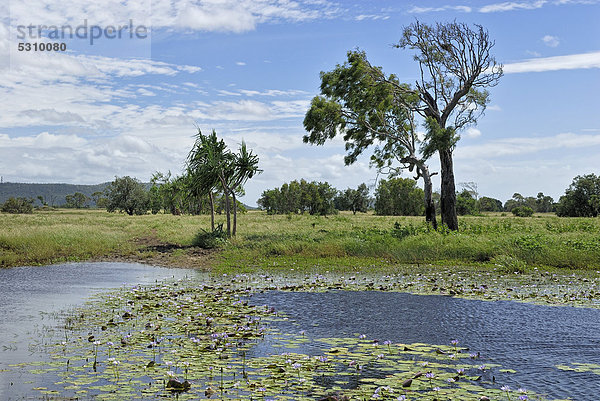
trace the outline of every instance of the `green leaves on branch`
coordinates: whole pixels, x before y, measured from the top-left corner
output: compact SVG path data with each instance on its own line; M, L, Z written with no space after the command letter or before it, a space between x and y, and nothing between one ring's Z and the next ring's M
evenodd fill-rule
M430 158L436 151L447 149L453 150L460 139L460 135L458 135L453 127L441 128L436 120L432 117L428 117L425 122L425 125L427 130L421 151L425 159Z

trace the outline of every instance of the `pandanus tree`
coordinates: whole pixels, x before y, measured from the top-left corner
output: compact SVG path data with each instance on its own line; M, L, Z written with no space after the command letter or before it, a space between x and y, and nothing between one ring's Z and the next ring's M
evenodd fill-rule
M191 178L190 185L196 195L203 193L209 194L211 212L211 229L214 230L214 192L221 190L225 199L225 206L227 230L227 234L235 236L237 231L237 194L241 191L244 184L255 175L263 171L258 168L259 157L248 150L243 140L238 153L232 153L227 147L223 139L218 139L215 130L209 135L203 135L199 129L195 143L188 156L188 173ZM231 212L233 208L233 228L231 222ZM234 200L232 206L230 199Z
M347 155L344 160L347 165L354 163L367 148L374 147L370 163L380 169L395 173L399 172L395 162L399 162L401 167L416 172L416 179L423 178L426 219L433 227L437 227L435 208L432 197L432 176L426 163L426 159L419 154L419 144L413 111L418 106L419 96L409 85L399 83L395 75L386 76L380 67L371 66L363 51L349 51L347 55L347 61L330 72L321 72L321 95L314 97L304 119L304 127L309 133L303 137L304 142L320 145L340 134L346 142Z

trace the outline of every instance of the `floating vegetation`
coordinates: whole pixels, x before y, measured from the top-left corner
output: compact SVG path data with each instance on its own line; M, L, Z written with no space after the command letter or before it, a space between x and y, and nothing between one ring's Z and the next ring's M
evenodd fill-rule
M465 291L466 284L456 278L455 285L434 292L431 287L442 285L431 276L419 276L403 281L401 277L365 278L332 276L286 277L238 275L159 283L151 286L137 286L99 295L83 307L72 311L64 325L64 338L45 349L50 355L49 361L10 367L16 369L27 368L30 373L44 376L43 386L37 387L41 398L55 396L102 400L175 398L181 400L205 398L247 400L509 400L542 400L541 396L525 390L515 391L494 381L496 372L515 372L508 367L482 363L476 351L466 349L456 339L448 339L448 345L416 343L404 344L358 336L354 337L308 338L303 331L296 333L279 333L271 326L275 321L286 318L269 307L252 305L246 297L253 292L275 289L287 291L361 290L401 290L422 284L435 293L453 290L456 295L486 291L476 288ZM557 368L597 373L598 367L574 364ZM267 334L276 352L257 352ZM309 355L301 349L308 341L321 350L320 355Z

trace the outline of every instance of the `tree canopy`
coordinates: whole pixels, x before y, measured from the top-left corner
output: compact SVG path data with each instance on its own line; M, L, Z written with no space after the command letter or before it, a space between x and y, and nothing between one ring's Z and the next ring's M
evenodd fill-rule
M566 189L565 194L560 199L558 203L556 212L558 216L575 217L597 217L600 213L600 177L592 173L574 178L570 186Z
M340 134L346 142L345 164L353 164L366 149L372 147L371 164L382 170L395 173L399 171L393 164L397 163L413 172L416 168L417 178L423 177L425 185L424 201L428 220L436 227L435 210L431 197L432 190L431 175L425 161L418 153L419 141L417 136L413 110L417 105L419 98L417 94L409 85L400 83L395 75L386 76L381 68L370 65L364 52L356 50L347 53L347 61L333 70L321 73L321 96L314 97L304 119L304 127L309 133L303 137L304 142L320 145Z

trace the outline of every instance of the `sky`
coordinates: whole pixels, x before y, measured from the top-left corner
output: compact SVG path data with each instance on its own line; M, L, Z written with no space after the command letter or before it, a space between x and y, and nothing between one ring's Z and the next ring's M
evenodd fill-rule
M411 51L394 48L404 27L417 20L427 23L455 21L485 26L495 43L492 52L505 71L498 85L490 90L490 104L476 125L464 129L454 152L455 182L476 182L480 196L490 196L505 201L516 192L535 197L539 191L558 200L576 175L600 173L600 0L433 1L233 0L60 0L0 0L0 175L5 182L96 184L129 174L147 183L155 171L181 173L199 127L205 134L214 128L234 151L243 140L259 156L262 173L247 183L242 201L253 206L263 191L296 179L327 181L340 190L383 179L368 163L369 151L352 166L344 166L344 142L339 137L319 147L302 143L303 119L312 98L319 94L320 74L345 61L347 50L365 50L370 63L412 85L420 73ZM64 44L65 51L33 49L40 43ZM428 162L431 171L440 171L436 154ZM435 175L433 189L439 189L439 175ZM30 45L30 51L19 51L19 46Z

